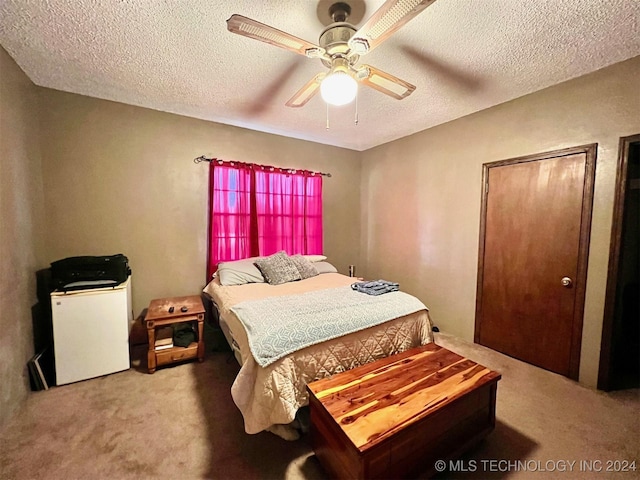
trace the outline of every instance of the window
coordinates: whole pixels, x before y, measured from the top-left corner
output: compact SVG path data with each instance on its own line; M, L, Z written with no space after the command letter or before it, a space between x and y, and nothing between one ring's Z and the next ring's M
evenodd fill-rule
M283 250L290 254L323 254L322 211L322 176L308 171L291 171L249 164L212 161L210 165L209 190L210 207L209 216L209 243L207 279L210 279L219 262L230 261L253 256L264 256Z

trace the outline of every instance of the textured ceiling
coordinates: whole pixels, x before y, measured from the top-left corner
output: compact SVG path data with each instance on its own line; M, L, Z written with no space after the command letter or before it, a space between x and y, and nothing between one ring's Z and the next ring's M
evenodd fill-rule
M613 64L640 54L640 0L438 0L361 60L416 85L416 91L400 102L369 88L361 87L358 101L359 125L354 125L355 105L330 108L330 128L326 130L326 106L318 95L300 109L287 108L284 103L314 75L327 69L317 61L227 31L225 20L236 12L315 43L322 29L315 0L137 0L1 0L0 5L0 43L36 85L357 150L364 150ZM366 0L365 21L384 1Z

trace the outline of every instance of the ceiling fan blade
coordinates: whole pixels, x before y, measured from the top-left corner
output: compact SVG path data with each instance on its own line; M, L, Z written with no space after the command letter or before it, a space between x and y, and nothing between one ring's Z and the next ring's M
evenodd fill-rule
M472 72L468 72L445 61L440 59L434 55L419 50L413 46L407 45L403 45L399 48L416 63L422 66L429 72L431 77L439 77L438 80L445 82L452 86L472 92L483 89L484 80L481 76Z
M313 78L299 90L287 101L286 106L290 107L297 108L304 106L317 92L319 88L321 82L327 74L324 73L320 73Z
M251 38L303 55L313 58L325 56L325 50L317 45L246 17L240 15L234 14L227 21L227 27L230 32Z
M352 37L348 43L352 51L359 55L366 54L375 48L383 42L396 31L433 3L436 0L387 0L367 21Z
M360 82L385 94L400 100L410 95L415 90L415 86L390 74L375 68L368 65L362 65L358 70L356 76Z
M254 117L259 116L268 111L272 106L272 101L279 95L282 90L288 83L291 78L304 61L301 57L292 57L292 61L285 67L281 69L281 73L263 86L265 87L253 93L251 102L241 108L244 114Z

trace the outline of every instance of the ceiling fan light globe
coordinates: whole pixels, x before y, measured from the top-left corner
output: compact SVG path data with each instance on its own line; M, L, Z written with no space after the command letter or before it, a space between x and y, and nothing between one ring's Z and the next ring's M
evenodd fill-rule
M339 106L347 104L351 102L355 99L357 91L357 82L348 74L339 70L327 76L322 82L320 86L322 99L327 103L335 106Z

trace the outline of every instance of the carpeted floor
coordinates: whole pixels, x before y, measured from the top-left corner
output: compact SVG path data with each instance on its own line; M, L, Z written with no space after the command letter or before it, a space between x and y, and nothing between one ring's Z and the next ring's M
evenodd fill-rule
M323 479L325 475L309 446L307 436L290 443L268 433L250 435L244 434L242 418L230 397L230 386L239 368L229 352L208 353L204 364L192 363L161 369L149 376L141 365L124 372L34 393L0 433L0 479L186 479L205 478L236 479ZM439 478L626 479L640 478L640 390L629 390L607 394L587 389L568 379L523 363L485 348L442 333L435 336L437 343L503 374L498 386L496 430L454 466L460 471L442 473ZM605 472L609 465L614 471L624 467L624 461L635 461L636 472ZM594 471L585 471L589 464Z

